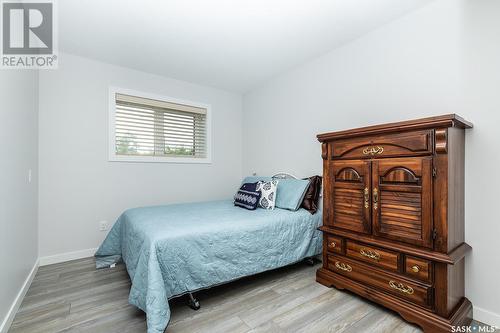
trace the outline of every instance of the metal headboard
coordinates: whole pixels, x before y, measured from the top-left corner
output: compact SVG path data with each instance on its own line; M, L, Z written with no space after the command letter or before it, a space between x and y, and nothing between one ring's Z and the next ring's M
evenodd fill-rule
M289 173L281 172L272 176L273 179L300 179L294 175L293 175Z

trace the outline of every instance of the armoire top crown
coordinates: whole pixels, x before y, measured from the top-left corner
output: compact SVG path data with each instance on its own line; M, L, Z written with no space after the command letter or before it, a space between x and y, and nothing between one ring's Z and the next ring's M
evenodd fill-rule
M370 126L347 130L325 133L317 135L318 141L323 142L341 138L346 138L385 133L434 128L456 127L465 129L474 127L472 123L455 114L442 115L417 119Z

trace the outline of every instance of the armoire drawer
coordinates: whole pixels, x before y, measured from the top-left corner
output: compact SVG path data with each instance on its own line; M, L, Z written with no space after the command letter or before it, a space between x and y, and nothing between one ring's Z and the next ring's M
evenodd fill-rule
M371 158L395 156L407 156L430 155L434 151L432 146L433 138L431 130L420 130L401 133L366 136L357 138L342 139L334 141L332 145L332 155L334 159L341 158L351 159L354 158Z
M412 278L428 282L432 280L432 264L430 261L411 256L406 255L405 260L405 274Z
M327 242L327 248L329 252L333 252L341 254L343 254L343 246L344 240L340 237L332 235L325 235Z
M399 253L392 251L383 249L369 245L364 244L355 242L347 239L346 250L346 256L358 260L365 262L378 267L393 271L398 271L398 266L400 255Z
M432 307L432 297L433 287L422 285L408 280L401 276L368 266L342 256L334 255L328 255L328 269L332 271L357 281L368 286L373 287L411 302L428 308Z

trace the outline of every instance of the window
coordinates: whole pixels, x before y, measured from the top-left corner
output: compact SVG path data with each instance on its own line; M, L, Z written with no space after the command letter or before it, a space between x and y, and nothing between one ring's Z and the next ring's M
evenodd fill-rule
M117 161L170 162L205 163L210 163L209 138L209 106L200 104L147 95L128 91L111 89L110 97L112 101L110 108L110 160Z

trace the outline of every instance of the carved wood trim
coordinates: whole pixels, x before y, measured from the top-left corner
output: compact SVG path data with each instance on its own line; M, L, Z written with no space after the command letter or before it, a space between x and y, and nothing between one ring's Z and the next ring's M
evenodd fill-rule
M326 160L328 156L328 144L326 143L322 143L321 147L322 151L322 154L321 155L323 160Z
M350 167L343 167L335 176L335 180L338 181L352 181L357 182L361 181L362 178L358 172L354 168Z
M435 147L436 153L447 153L448 147L447 132L447 128L443 128L441 129L436 129L435 132Z
M421 177L416 176L414 172L413 172L409 169L404 167L398 166L399 167L394 167L388 170L381 178L381 182L384 183L410 183L419 184L420 178ZM396 178L400 178L402 177L397 177L399 172L399 176L403 176L402 178L406 178L401 180Z

